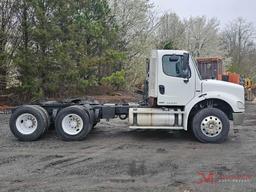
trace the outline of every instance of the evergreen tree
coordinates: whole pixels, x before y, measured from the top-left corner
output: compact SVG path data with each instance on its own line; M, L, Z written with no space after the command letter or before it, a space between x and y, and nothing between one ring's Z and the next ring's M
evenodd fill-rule
M43 97L55 97L66 96L72 94L84 93L88 87L97 85L100 81L102 77L110 75L115 71L120 69L120 61L125 57L118 49L119 40L117 34L118 28L110 12L107 2L104 0L22 0L20 8L21 15L20 20L21 25L20 28L22 40L18 51L15 60L19 70L21 85L18 89L29 97L35 99Z

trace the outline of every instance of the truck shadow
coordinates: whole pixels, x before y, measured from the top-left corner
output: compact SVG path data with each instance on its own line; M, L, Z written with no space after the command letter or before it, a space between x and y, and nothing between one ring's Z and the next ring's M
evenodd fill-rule
M153 141L151 140L160 141L168 141L175 142L179 141L183 142L194 141L196 142L195 137L194 139L193 135L186 131L179 131L161 130L132 130L125 133L134 139L144 141L148 140Z

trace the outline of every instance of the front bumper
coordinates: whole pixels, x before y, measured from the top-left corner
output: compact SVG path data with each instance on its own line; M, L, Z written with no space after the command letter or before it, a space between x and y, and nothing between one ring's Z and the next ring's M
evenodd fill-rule
M241 125L243 122L245 117L245 113L233 113L233 124L236 125Z

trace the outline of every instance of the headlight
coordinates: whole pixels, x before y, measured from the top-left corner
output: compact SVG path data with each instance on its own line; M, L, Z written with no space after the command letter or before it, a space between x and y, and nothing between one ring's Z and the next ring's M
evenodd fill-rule
M245 109L245 106L243 102L239 101L237 101L237 107L240 109Z

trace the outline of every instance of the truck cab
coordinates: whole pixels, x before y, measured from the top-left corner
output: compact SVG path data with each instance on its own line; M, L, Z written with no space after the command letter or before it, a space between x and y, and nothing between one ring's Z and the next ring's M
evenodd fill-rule
M147 108L131 108L129 117L130 119L130 128L138 129L141 128L183 130L192 130L197 139L203 142L220 142L226 139L230 128L230 120L233 120L235 125L241 124L243 120L245 108L244 93L244 89L242 86L226 82L215 80L202 80L199 73L196 63L192 56L189 52L181 50L152 50L150 61L148 64L147 71L147 103Z
M149 97L156 98L158 106L186 106L201 90L200 80L200 76L193 60L189 53L185 51L171 50L154 50L151 54L150 65L148 73L149 91Z

